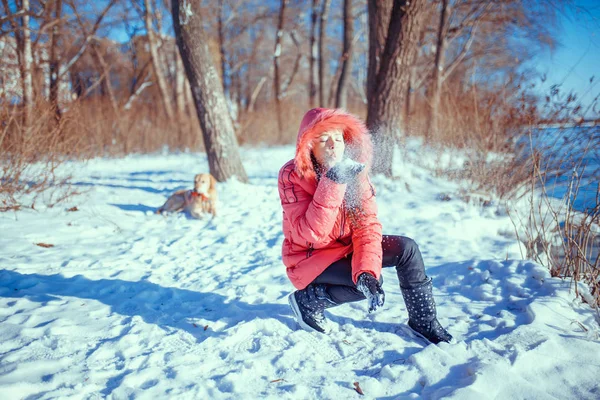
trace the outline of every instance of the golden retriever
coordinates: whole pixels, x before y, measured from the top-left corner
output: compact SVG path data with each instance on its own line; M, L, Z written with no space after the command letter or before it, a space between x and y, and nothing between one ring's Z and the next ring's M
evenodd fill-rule
M158 214L179 212L184 211L194 218L201 218L205 214L211 214L214 218L216 215L216 205L217 199L216 180L210 173L195 174L194 181L194 189L190 190L180 190L175 192L156 212Z

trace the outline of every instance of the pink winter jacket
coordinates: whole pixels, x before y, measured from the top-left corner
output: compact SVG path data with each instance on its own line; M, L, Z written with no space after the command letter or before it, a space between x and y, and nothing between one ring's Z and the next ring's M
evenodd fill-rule
M363 210L358 228L353 228L350 223L348 214L344 209L344 196L347 185L335 183L324 176L318 181L311 160L311 141L323 132L337 127L343 130L346 151L354 160L367 164L367 170L371 163L372 147L369 134L364 124L356 117L341 110L316 108L307 112L302 121L298 134L295 158L286 163L279 172L278 187L283 210L283 232L285 237L282 248L282 257L289 279L296 288L303 289L325 270L328 266L352 253L352 278L355 283L362 272L369 272L379 280L382 266L382 228L377 216L377 208L374 189L370 182L366 171L359 174L359 191Z

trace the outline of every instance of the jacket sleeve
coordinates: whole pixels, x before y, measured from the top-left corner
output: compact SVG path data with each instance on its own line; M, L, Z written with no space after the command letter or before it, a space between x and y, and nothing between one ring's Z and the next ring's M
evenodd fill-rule
M363 192L366 199L362 202L363 212L360 218L360 225L353 228L352 238L354 254L352 260L352 278L355 284L360 274L366 272L370 273L379 279L382 267L382 226L377 217L377 207L374 188L366 176L363 187Z
M291 228L291 240L296 244L313 243L319 243L331 233L344 197L346 185L336 183L325 177L320 180L313 196L298 184L297 180L302 178L298 177L294 171L285 168L280 172L278 188L283 209L283 217L288 221Z

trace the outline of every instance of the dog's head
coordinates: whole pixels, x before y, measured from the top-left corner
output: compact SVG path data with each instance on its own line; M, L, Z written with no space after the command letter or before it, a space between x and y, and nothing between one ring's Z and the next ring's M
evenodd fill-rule
M216 186L216 180L211 174L207 173L196 174L194 180L194 191L199 194L208 195L215 190Z

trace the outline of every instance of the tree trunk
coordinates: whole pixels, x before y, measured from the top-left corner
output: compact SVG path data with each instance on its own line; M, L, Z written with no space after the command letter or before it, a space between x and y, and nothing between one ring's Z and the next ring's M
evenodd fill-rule
M234 130L216 68L211 58L207 37L204 31L202 17L201 0L172 0L172 9L173 23L179 49L192 91L197 114L200 123L209 164L210 172L218 181L222 182L234 176L241 182L247 182L248 179L240 158Z
M321 12L320 19L320 28L318 48L319 52L319 99L320 107L327 107L325 96L326 97L324 79L325 81L325 71L326 65L324 43L325 39L326 29L326 22L328 15L330 3L330 0L324 0L323 5Z
M437 35L436 49L433 73L430 87L431 89L431 93L429 97L429 114L426 120L425 141L430 142L433 133L437 133L438 127L438 123L437 125L441 91L442 77L442 72L445 62L445 50L446 26L448 18L449 7L448 6L448 0L442 0L442 8L440 13L440 17Z
M157 41L153 26L153 13L150 0L144 0L145 8L145 23L147 34L148 42L150 50L154 73L162 100L166 114L169 120L172 120L174 115L173 111L172 100L168 89L158 51Z
M318 50L316 37L317 23L318 10L319 0L313 0L312 4L311 19L310 46L310 56L309 85L309 108L314 108L316 99L316 85L317 75L316 70L317 54Z
M326 104L335 104L336 97L338 84L340 79L341 71L342 71L344 54L343 53L338 61L337 66L335 71L330 80L330 82Z
M281 54L281 42L283 35L284 20L285 14L285 10L288 0L281 0L275 44L273 60L274 66L274 90L276 109L278 128L278 134L280 139L282 138L283 126L281 112L281 93L280 78L279 61Z
M254 111L254 107L258 96L263 86L267 79L266 77L262 77L252 92L248 106L247 112L252 112Z
M100 76L102 92L103 90L108 96L113 112L112 120L113 120L112 140L115 144L126 129L124 127L122 119L120 117L120 112L119 107L112 84L110 74L111 66L107 64L107 63L100 51L97 40L94 40L90 46L94 56L101 69L101 78Z
M31 123L32 112L33 108L33 85L32 70L33 56L31 42L30 19L29 15L30 9L30 4L29 0L22 0L22 8L25 13L21 20L22 20L22 33L23 47L22 68L23 102L23 124L25 127L29 127Z
M185 83L185 72L183 64L179 52L176 47L174 56L176 64L176 68L175 75L176 73L175 84L175 95L177 111L178 117L181 118L185 116L186 101L185 98L185 91L186 87Z
M58 22L62 16L62 0L56 0L55 6L54 25L52 28L50 42L50 50L49 73L50 77L49 98L52 105L54 107L56 119L60 121L61 113L59 102L59 59L57 50L60 39L60 23Z
M297 40L296 35L294 30L291 30L290 36L295 45L297 49L297 53L295 62L291 72L287 80L283 84L280 90L280 97L284 99L287 94L287 91L291 86L294 79L300 67L300 63L302 58L302 54L300 42Z
M226 71L226 53L224 41L223 13L223 0L219 0L218 19L218 37L220 58L221 70L221 79L224 92L226 96L229 94L227 86Z
M186 88L185 73L184 67L177 47L175 47L174 57L175 63L175 94L177 118L181 121L187 120L186 109L186 103L185 92ZM188 129L181 124L177 124L178 138L178 145L181 150L184 150L187 142L185 136Z
M415 59L422 15L425 1L420 0L412 1L394 1L389 21L389 25L385 42L385 46L379 60L379 68L377 72L368 108L367 125L373 134L374 146L374 157L373 172L392 177L392 167L395 139L399 137L400 133L402 109L406 96L407 88L410 78L410 70ZM378 19L373 21L370 16L370 24ZM375 30L370 26L370 31ZM370 61L370 65L376 62Z
M110 71L111 67L108 65L100 51L98 43L95 39L90 46L93 52L94 57L100 66L101 72L102 87L102 91L108 95L112 107L115 114L113 118L118 119L119 108L114 91L110 77Z
M236 120L239 119L239 115L241 111L243 106L242 102L243 100L243 96L242 77L240 72L239 72L235 75L236 89L236 94L235 98L237 107L236 108Z
M415 68L414 66L410 68L410 75L408 84L406 88L406 96L404 104L403 125L406 131L406 132L410 132L412 100L414 95L413 93L416 88L413 87L415 79Z
M352 12L352 0L344 0L344 8L343 12L344 18L344 36L343 45L342 66L337 88L335 107L338 108L345 108L347 104L347 83L348 75L351 75L352 58L353 27L354 22Z
M186 113L188 117L193 118L193 116L196 112L194 99L192 95L191 85L188 78L187 80L186 78L185 82L184 94L185 98L186 109ZM184 67L184 73L185 73L187 79L187 74L185 71L185 64Z
M379 69L380 58L385 46L386 38L389 25L391 12L394 0L368 0L369 39L369 55L367 77L367 100L370 104L376 84L377 73Z

